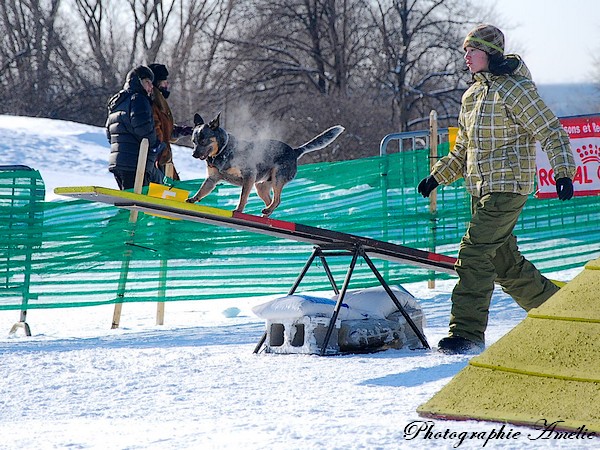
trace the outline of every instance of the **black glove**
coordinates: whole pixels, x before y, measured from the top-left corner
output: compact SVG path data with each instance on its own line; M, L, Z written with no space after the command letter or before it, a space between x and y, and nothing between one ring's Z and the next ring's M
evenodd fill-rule
M439 184L432 175L430 175L419 182L418 191L423 197L427 198L435 188L437 188Z
M172 136L172 138L176 139L181 137L184 136L188 136L192 135L193 131L193 127L189 126L186 126L174 125Z
M573 183L571 179L567 177L563 177L556 180L556 189L558 196L559 200L570 200L573 196L574 191L573 187Z

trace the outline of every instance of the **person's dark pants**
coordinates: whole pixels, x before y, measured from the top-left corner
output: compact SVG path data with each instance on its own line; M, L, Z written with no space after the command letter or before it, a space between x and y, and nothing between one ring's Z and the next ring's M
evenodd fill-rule
M540 305L560 289L543 276L535 266L523 257L518 249L516 238L512 233L518 218L527 200L527 196L507 193L492 193L479 198L472 197L472 217L467 230L460 244L458 257L455 268L460 278L452 293L452 305L450 321L450 336L459 336L474 342L485 343L485 331L487 327L490 302L495 282L523 308L527 311Z
M133 189L134 187L136 172L135 170L124 170L116 168L112 168L110 171L114 177L120 190ZM158 169L153 167L146 171L144 177L143 186L147 186L151 182L161 184L164 174Z
M120 190L133 189L134 185L136 172L134 171L121 170L117 169L112 169L111 171L115 179Z

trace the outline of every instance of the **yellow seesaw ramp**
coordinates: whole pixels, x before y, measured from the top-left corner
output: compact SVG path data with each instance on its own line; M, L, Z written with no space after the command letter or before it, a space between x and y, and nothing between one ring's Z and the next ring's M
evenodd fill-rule
M472 419L544 427L552 425L560 430L600 432L600 259L587 263L583 271L540 307L530 311L526 319L478 356L471 359L468 366L456 375L445 387L417 409L419 415L432 418L457 420Z

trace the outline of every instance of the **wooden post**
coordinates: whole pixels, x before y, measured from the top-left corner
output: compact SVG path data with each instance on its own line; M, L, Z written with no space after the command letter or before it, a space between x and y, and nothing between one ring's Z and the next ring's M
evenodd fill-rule
M118 289L117 294L119 300L115 305L111 329L115 329L119 327L122 308L122 300L124 297L125 288L127 279L129 266L132 254L130 249L126 249L124 253L124 258L122 264ZM141 194L144 180L149 143L145 137L141 142L134 184L134 193ZM130 210L129 223L131 227L130 234L130 242L133 241L135 234L134 226L138 218L138 210Z
M158 297L163 300L157 302L156 323L158 325L164 325L164 320L165 306L164 299L166 295L166 289L167 267L168 261L165 259L161 259L160 266L160 273L159 286ZM170 178L173 178L174 171L174 167L172 163L167 163L165 166L165 175Z
M429 141L430 152L429 156L430 168L430 173L437 160L438 135L437 116L437 112L433 109L430 113L430 137ZM429 210L433 226L432 227L432 243L430 247L430 251L435 252L436 244L435 246L436 236L436 226L434 217L437 210L437 192L434 188L429 197ZM435 277L434 272L430 272L431 277L428 281L428 288L432 289L435 288Z

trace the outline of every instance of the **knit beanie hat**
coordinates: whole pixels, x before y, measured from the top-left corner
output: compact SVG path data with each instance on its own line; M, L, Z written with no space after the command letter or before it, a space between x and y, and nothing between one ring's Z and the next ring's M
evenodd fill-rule
M488 24L481 24L470 31L467 35L463 43L463 49L469 46L483 51L490 55L502 56L504 53L504 34L497 28Z
M154 74L154 80L153 84L158 87L159 82L165 80L167 80L169 72L168 71L165 65L157 63L153 63L149 65L149 67L152 71Z

